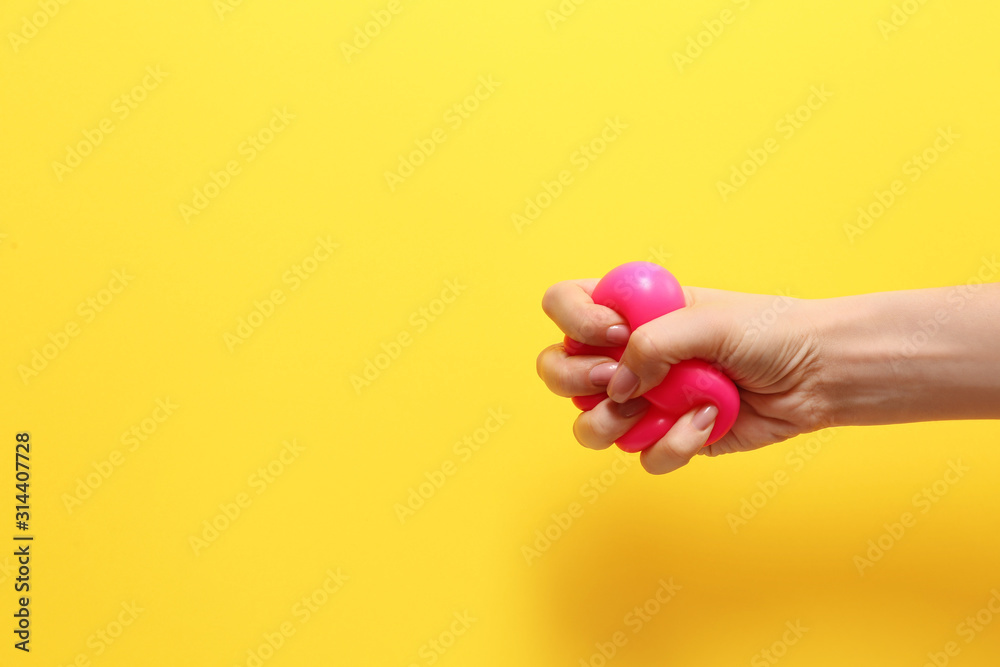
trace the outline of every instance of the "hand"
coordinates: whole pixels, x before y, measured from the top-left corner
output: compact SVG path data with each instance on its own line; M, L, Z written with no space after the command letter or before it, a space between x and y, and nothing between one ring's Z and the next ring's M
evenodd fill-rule
M697 453L713 455L754 449L829 425L829 407L822 394L820 342L808 302L788 297L747 294L692 287L683 288L687 306L645 324L629 334L626 321L613 310L593 303L591 294L598 280L563 281L548 288L542 302L543 311L572 339L595 346L618 346L629 341L620 363L602 356L568 356L561 343L547 347L537 358L537 372L552 392L565 397L609 393L609 398L576 418L572 432L580 443L592 449L607 448L639 421L649 405L640 395L661 382L675 362L695 358L714 363L738 385L741 400L740 414L731 431L711 446L703 447L714 424L715 406L699 406L681 418L662 439L641 453L640 462L649 473L660 474L682 467Z

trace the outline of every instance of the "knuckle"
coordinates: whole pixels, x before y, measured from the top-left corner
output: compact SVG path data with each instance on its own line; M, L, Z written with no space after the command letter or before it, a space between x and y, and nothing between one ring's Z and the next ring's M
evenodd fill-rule
M590 411L594 415L591 419L591 429L594 433L594 436L600 440L601 444L605 445L609 445L619 438L624 434L622 427L621 417L618 414L618 408L617 404L606 404Z
M628 344L628 348L631 353L640 360L645 361L650 361L658 358L659 354L658 346L649 329L644 326L641 326L631 333Z
M556 362L554 370L554 382L559 393L566 395L571 392L573 385L573 374L567 363L560 363Z
M588 413L583 413L577 417L573 424L572 431L575 438L579 444L588 447L587 439L582 434L586 427L585 423Z
M574 434L579 442L588 448L597 449L605 448L611 445L617 435L614 431L614 426L600 407L581 414L574 424Z
M561 282L552 285L548 287L543 295L541 304L543 310L548 316L552 316L560 299L565 284Z
M550 391L561 397L572 397L584 393L585 384L579 375L580 370L565 357L553 351L552 353L547 354L541 359L539 375Z
M555 393L559 394L560 381L562 369L557 356L552 353L552 348L547 348L539 357L536 365L539 376L550 390Z
M662 463L650 451L647 455L644 451L644 455L640 456L640 463L645 471L649 474L654 475L661 475L667 472Z
M576 333L580 338L577 339L583 342L595 341L603 327L603 322L597 310L593 308L589 308L584 310L580 319L576 324Z
M594 435L602 444L611 442L614 439L613 426L603 414L597 414L591 421L591 430Z
M548 352L549 348L547 348L541 352L536 359L536 373L540 379L544 381L545 377L543 373L543 368L544 360Z

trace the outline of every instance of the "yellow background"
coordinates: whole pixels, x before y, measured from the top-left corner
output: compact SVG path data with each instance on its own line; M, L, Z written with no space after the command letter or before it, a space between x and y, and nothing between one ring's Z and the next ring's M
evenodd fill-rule
M349 63L343 48L386 2L283 3L248 0L223 12L211 0L165 3L68 1L24 42L12 41L42 5L16 0L0 9L0 155L0 307L3 313L2 437L12 452L16 431L32 437L32 652L12 649L12 556L0 557L0 604L4 619L0 664L190 665L242 665L285 622L296 629L265 665L601 665L599 646L623 630L628 641L607 663L615 665L770 665L760 652L778 642L782 665L921 665L952 640L961 649L949 665L994 665L1000 652L1000 618L966 642L955 629L999 588L1000 423L944 423L837 430L799 471L786 458L810 436L753 453L697 461L680 472L657 479L633 465L591 503L588 480L614 469L615 453L585 451L571 438L572 405L549 394L535 374L535 356L559 334L539 308L543 290L560 279L598 276L625 260L659 259L686 284L808 297L967 283L1000 248L996 186L1000 110L997 5L979 1L927 2L892 33L893 2L587 2L553 25L558 0L491 3L409 0ZM725 202L716 185L771 136L781 147ZM906 192L853 243L844 227L898 177ZM918 520L863 576L854 561L906 510ZM960 137L916 183L905 179L903 165L949 127ZM447 139L393 192L384 177L437 128ZM203 211L186 221L179 208L233 159L241 169ZM519 233L511 218L565 169L574 181ZM52 165L108 117L115 128L61 181ZM575 501L584 512L530 565L522 550ZM913 496L942 477L952 459L970 469L926 514L914 509ZM276 289L285 299L245 342L228 348L225 337ZM584 172L571 159L611 118L628 126ZM782 469L790 478L735 534L727 519ZM190 540L243 492L253 502L197 554ZM455 473L403 523L396 507L449 460ZM168 398L179 407L133 452L120 439ZM671 579L681 589L636 633L625 617ZM338 247L297 290L283 278L328 236ZM811 85L833 94L789 139L775 126L809 99ZM239 147L268 124L276 108L295 116L251 162ZM350 579L304 622L292 610L338 570ZM402 334L412 337L371 384L356 391L352 379ZM260 494L250 477L280 455L285 440L305 448ZM490 408L510 416L467 461L453 446L486 424ZM36 376L18 370L72 322L80 329ZM476 90L481 76L500 84L456 129L444 115ZM117 451L120 464L87 498L68 509L66 498ZM123 119L112 106L142 82L148 67L167 73ZM674 61L725 9L730 21L685 68ZM123 268L134 278L89 322L81 314ZM144 610L109 646L95 638L133 601ZM476 619L443 655L428 647L465 611ZM2 475L13 535L13 453ZM436 303L449 279L466 287L451 304ZM440 314L420 331L410 315L433 306ZM786 622L809 629L782 652Z

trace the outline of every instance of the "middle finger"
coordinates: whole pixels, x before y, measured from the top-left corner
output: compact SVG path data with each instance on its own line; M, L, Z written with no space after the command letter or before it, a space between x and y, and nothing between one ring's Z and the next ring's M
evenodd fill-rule
M563 397L585 396L604 392L607 384L617 365L613 358L589 355L568 355L562 343L547 347L539 356L536 365L538 374L552 392Z

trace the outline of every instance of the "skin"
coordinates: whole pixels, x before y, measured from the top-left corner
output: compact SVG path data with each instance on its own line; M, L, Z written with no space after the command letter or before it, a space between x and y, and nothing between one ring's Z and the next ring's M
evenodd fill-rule
M1000 283L880 293L815 300L748 294L685 286L686 306L629 332L626 321L613 310L593 303L591 296L597 279L563 281L547 289L541 307L563 332L579 342L600 346L628 344L619 364L607 356L568 356L561 342L543 349L537 360L537 373L553 393L566 397L608 392L609 397L592 410L579 414L572 431L582 446L604 450L639 421L649 404L640 395L663 380L672 364L694 357L716 363L738 386L741 400L740 415L729 434L705 448L715 417L714 406L700 406L682 417L661 440L641 453L640 462L649 473L662 474L682 467L697 454L715 455L751 450L826 427L956 419L1000 419Z

